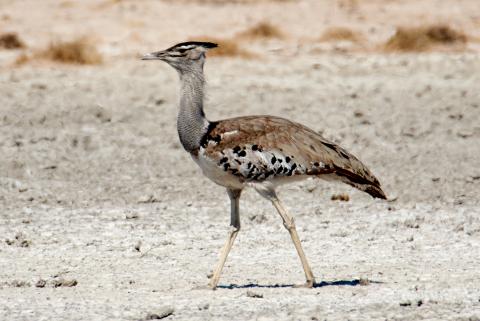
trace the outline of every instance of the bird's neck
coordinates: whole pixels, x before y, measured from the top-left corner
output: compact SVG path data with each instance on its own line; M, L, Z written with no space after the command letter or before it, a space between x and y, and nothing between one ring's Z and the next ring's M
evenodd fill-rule
M181 84L180 95L180 103L177 121L177 128L180 140L184 148L189 152L193 152L199 148L202 139L208 129L209 122L205 117L203 109L204 89L205 82L203 74L203 68L199 68L197 71L196 69L179 72Z

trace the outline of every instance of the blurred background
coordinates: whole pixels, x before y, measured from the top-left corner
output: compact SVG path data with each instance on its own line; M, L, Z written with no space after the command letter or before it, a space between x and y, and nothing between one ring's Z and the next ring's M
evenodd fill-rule
M108 64L133 58L144 52L162 48L188 39L212 39L224 45L214 54L225 56L239 56L243 58L267 57L273 53L288 55L313 55L331 51L384 53L388 52L475 51L479 49L480 29L480 10L477 1L473 0L314 0L106 0L85 0L81 1L65 0L25 0L15 1L1 0L0 6L0 61L2 68L51 61L86 64Z

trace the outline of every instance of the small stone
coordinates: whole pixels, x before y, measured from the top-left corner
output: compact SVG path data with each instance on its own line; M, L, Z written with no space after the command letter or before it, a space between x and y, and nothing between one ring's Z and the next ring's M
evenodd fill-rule
M256 223L261 224L269 220L268 219L264 214L254 214L249 217L250 221L252 221Z
M30 241L26 240L22 240L19 245L21 247L29 247L31 243Z
M400 306L404 307L411 306L412 304L410 300L406 300L408 301L400 302Z
M44 288L45 287L47 282L45 282L47 281L43 279L39 279L35 284L35 287L42 288Z
M208 310L210 306L209 303L204 303L206 304L199 304L198 307L199 310Z
M346 202L350 200L348 199L350 199L348 194L335 194L331 196L331 200L334 201L344 201Z
M140 240L135 244L134 249L139 252L141 251L141 247L142 243Z
M140 216L136 213L127 213L125 217L128 220L132 219L136 219Z
M474 133L470 131L463 130L458 132L457 131L457 136L463 138L468 138L474 135Z
M161 202L152 194L148 195L144 195L139 198L137 202L138 203L152 203Z
M248 290L246 294L248 296L246 297L257 298L263 298L263 294L261 294L254 292L250 290Z
M362 286L366 286L370 284L370 280L367 278L360 278L359 280L359 284Z
M173 314L174 312L174 308L172 307L165 307L158 312L156 313L148 313L144 320L157 320L165 318Z
M53 280L52 284L54 288L59 287L72 287L77 285L78 284L77 280L73 279L65 279L61 278L59 279Z
M392 194L387 198L387 202L394 202L398 200L398 195Z

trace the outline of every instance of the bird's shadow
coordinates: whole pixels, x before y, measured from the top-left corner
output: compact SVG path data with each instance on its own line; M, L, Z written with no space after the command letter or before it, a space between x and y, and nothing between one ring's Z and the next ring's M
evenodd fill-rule
M363 279L353 279L351 280L323 281L314 283L313 288L320 288L328 286L355 286L362 285L362 286L370 284L380 284L384 282L368 280L366 281ZM218 285L217 288L228 289L238 289L259 288L293 288L296 286L293 284L275 284L269 285L267 284L249 283L241 285L236 284L222 285Z

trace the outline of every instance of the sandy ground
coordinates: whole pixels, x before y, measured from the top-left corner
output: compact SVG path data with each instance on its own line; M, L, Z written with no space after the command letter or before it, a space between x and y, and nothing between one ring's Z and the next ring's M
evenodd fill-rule
M228 231L229 201L224 190L205 179L178 142L175 125L178 80L175 72L165 64L136 61L135 52L159 49L192 35L195 29L159 33L166 38L150 49L158 35L142 33L143 40L115 51L113 43L103 42L103 53L112 53L112 60L100 66L72 66L44 63L12 68L9 63L16 53L1 51L0 94L0 320L142 320L152 313L170 320L408 320L480 320L480 166L480 57L477 52L386 55L379 53L319 53L315 46L298 45L302 30L294 17L303 12L309 20L308 0L299 5L262 3L260 9L272 9L263 15L275 22L277 11L288 17L291 39L251 45L257 50L267 49L260 59L209 59L205 68L210 87L206 111L210 119L251 114L272 114L296 120L333 139L358 156L372 169L393 201L378 201L345 185L310 180L281 188L280 195L296 218L297 227L318 283L314 289L297 289L290 286L304 281L301 266L289 237L273 207L252 191L247 191L241 201L243 226L228 260L217 291L196 288L206 285ZM188 14L181 10L176 21L173 13L186 6L196 13L215 12L193 25L204 35L219 27L220 13L235 9L239 12L233 19L240 24L255 20L261 10L252 5L226 6L149 2L124 19L142 22L138 28L145 30L152 19L148 5L165 9L156 25L185 21ZM29 25L19 13L33 1L22 1L2 6L2 14L8 14L11 28L19 31L32 46L41 46L51 31L35 34L48 0L29 12ZM113 36L116 22L132 1L104 10L107 21L99 33L105 40ZM449 17L466 28L474 22L458 18L463 11L476 18L471 1L460 1ZM420 1L418 6L439 5L429 19L448 14L445 2ZM86 13L84 8L64 22L67 35ZM331 195L348 192L350 202L330 201ZM80 28L101 26L97 18ZM398 13L407 10L396 2L390 1ZM50 11L62 18L57 11L76 9L76 5ZM289 14L280 10L280 5L290 6ZM343 15L335 11L340 23Z

